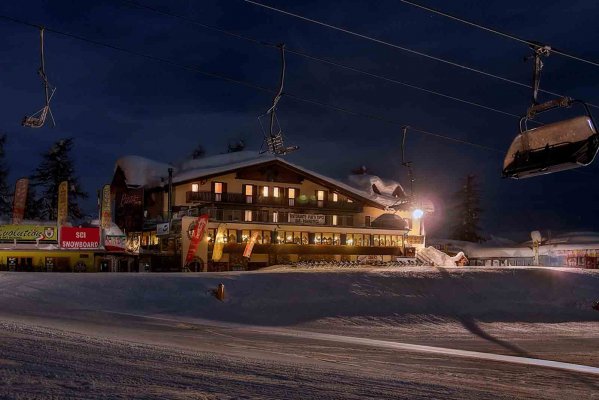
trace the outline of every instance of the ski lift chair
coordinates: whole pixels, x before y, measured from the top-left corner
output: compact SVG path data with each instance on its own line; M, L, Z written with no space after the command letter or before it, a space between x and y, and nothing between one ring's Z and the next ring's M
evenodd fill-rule
M536 113L559 107L569 107L574 101L568 97L533 106L529 110L527 116L523 117L520 124L520 132L513 141L506 154L503 166L503 176L518 179L532 177L576 168L589 165L594 159L599 149L599 139L594 122L587 105L581 102L585 106L587 114L570 119L527 129L527 120L533 118Z
M537 100L540 84L540 77L543 66L542 57L547 57L552 51L551 47L536 42L531 44L533 63L532 86L532 103L525 116L520 119L520 132L514 139L505 156L502 172L503 176L517 179L537 176L589 165L594 159L599 149L599 139L593 119L588 106L584 102L566 97L562 97L539 104ZM559 108L569 108L574 103L580 103L585 107L586 115L573 118L528 129L527 124L528 120L534 119L537 114Z

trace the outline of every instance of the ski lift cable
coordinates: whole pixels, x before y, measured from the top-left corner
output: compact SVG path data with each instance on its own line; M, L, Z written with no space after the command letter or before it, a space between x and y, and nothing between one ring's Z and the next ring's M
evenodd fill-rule
M523 87L530 88L530 85L508 78L481 70L476 68L445 59L412 49L379 39L359 33L343 28L310 18L251 0L242 0L242 1L299 19L335 30L354 36L380 44L433 60L489 77ZM564 97L561 94L546 90L539 90L544 93L559 97ZM595 108L599 108L599 105L587 103Z
M532 46L538 46L538 44L532 41L523 39L514 35L481 25L477 23L443 12L439 10L406 0L398 0L403 3L434 13L471 26L497 35L501 36ZM552 52L559 55L585 63L598 67L599 67L599 63L576 56L554 48L552 47Z
M179 63L172 60L159 57L147 54L91 39L79 35L45 27L46 31L74 39L139 57L193 72L212 78L218 79L268 93L275 94L277 91L254 83L241 80L220 74L203 70L193 65ZM285 97L309 104L310 104L351 115L358 116L395 125L404 126L407 124L374 114L369 114L345 108L311 99L304 98L290 93L285 93ZM473 142L420 129L410 126L410 129L421 134L453 142L480 148L501 154L503 154L502 150ZM38 25L0 14L0 18L16 23L32 27L39 29Z
M472 101L471 101L419 86L381 75L376 74L343 64L313 55L297 50L292 49L286 46L285 51L292 54L318 62L364 75L377 79L396 84L448 99L477 107L516 118L520 118L522 116ZM121 0L122 2L133 5L139 8L144 9L173 18L180 19L184 21L212 31L220 33L256 44L261 46L273 48L278 48L276 44L253 38L210 25L205 24L194 19L181 15L175 14L154 8L138 2L129 0Z

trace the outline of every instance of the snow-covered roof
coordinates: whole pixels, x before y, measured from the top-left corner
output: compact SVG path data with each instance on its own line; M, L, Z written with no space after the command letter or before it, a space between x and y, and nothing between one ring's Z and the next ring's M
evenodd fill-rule
M362 178L350 178L350 184L329 177L310 170L279 157L266 153L261 154L256 151L243 150L243 151L221 154L183 162L174 169L173 178L173 183L180 183L204 177L222 174L239 169L274 161L279 162L305 174L311 176L358 197L374 203L384 208L395 207L409 201L406 197L397 197L398 189L403 194L403 188L398 182L384 180L374 175L361 175ZM165 185L168 177L168 168L173 166L157 162L138 156L126 156L118 159L117 164L125 174L127 184L132 186L155 187ZM427 211L431 212L435 209L430 201L424 200L422 207ZM376 185L380 193L375 193L372 188L373 181ZM366 188L364 183L369 183Z
M163 178L168 177L168 169L173 167L172 165L158 162L139 156L129 155L120 158L117 160L115 170L117 166L124 172L127 186L150 187L159 186Z
M270 154L265 153L261 154L255 151L241 151L237 152L222 154L184 162L180 167L178 171L173 177L173 183L178 183L207 176L215 175L242 168L269 162L274 160L285 161Z

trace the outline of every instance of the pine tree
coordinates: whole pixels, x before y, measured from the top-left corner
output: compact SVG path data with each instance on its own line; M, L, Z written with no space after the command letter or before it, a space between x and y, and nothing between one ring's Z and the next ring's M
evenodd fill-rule
M24 218L28 220L41 220L43 217L42 213L43 205L43 199L38 198L34 187L30 185L28 189L27 197L26 201Z
M78 199L88 198L88 195L80 189L79 180L74 171L74 164L70 156L70 152L73 146L73 138L67 138L56 141L48 152L42 155L43 160L31 177L31 186L42 188L41 205L40 210L43 217L49 220L54 220L57 218L58 198L58 192L59 186L62 181L68 181L69 188L68 195L69 200L68 205L69 216L76 219L81 218L83 214L77 203Z
M5 146L7 138L6 134L2 134L0 137L0 215L8 216L10 214L12 207L12 194L7 184L7 179L9 170L5 162Z
M454 205L451 210L453 215L454 223L452 228L451 239L475 242L480 242L484 239L479 235L479 223L482 210L480 207L480 192L478 183L474 175L468 175L462 188L455 193L454 198Z

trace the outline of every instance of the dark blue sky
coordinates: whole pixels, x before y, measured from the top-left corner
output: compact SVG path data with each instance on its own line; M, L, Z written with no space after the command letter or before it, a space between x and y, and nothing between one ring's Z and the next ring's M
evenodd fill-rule
M52 107L57 123L57 128L28 129L20 126L21 118L42 106L41 84L36 72L39 63L37 30L0 19L0 130L9 134L7 149L11 183L21 176L30 174L40 161L39 155L60 137L75 137L76 166L84 187L92 196L84 205L88 213L95 213L95 190L110 181L116 158L131 153L167 162L181 160L200 142L212 154L224 151L229 141L243 138L251 148L259 148L262 139L256 117L268 108L272 95L48 32L46 37L47 71L50 81L58 87ZM414 161L418 192L431 196L439 211L429 219L429 229L442 235L448 199L469 172L478 175L483 193L483 226L486 232L512 235L533 230L599 230L599 190L595 185L598 166L521 181L500 179L502 155L413 133L408 136L408 157ZM529 104L530 92L525 89L266 10L238 0L171 1L139 0L145 4L269 42L284 42L288 47L386 76L521 115ZM275 50L219 34L115 0L88 2L25 0L0 4L0 13L117 46L175 61L275 89L279 71L279 54ZM288 54L285 92L402 122L427 130L505 150L518 130L516 119ZM530 52L526 46L429 13L394 0L368 1L268 1L271 5L528 84L531 65L522 61ZM344 178L352 168L363 164L382 177L406 181L406 173L400 164L400 127L328 110L283 97L277 110L289 143L302 147L288 159L336 178ZM425 4L531 40L543 42L591 60L599 60L598 2L592 0L536 1L454 1L428 0ZM546 60L541 87L599 104L599 69L554 54Z

